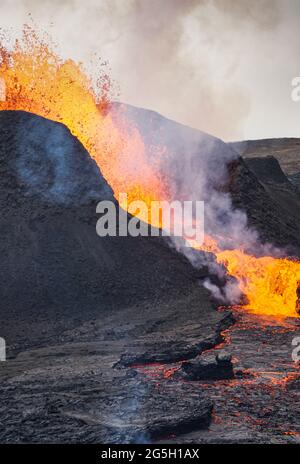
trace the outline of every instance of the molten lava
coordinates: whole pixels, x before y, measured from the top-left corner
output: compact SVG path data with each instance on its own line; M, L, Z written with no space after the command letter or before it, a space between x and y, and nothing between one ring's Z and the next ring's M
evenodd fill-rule
M159 170L149 165L143 140L137 129L124 121L117 127L107 110L109 105L109 77L104 73L95 86L87 76L82 67L71 60L63 61L49 47L46 42L39 39L32 29L25 27L22 41L17 41L12 51L7 51L6 47L0 47L0 77L5 79L6 91L6 101L0 101L0 110L24 110L64 124L69 128L73 135L77 137L100 167L102 173L112 188L116 197L121 193L127 193L128 201L143 200L150 207L152 201L172 200L169 187L159 174ZM215 239L207 237L203 249L215 252L218 262L226 265L229 273L237 278L241 290L248 299L247 308L252 312L281 316L297 316L297 290L300 279L300 263L285 259L277 259L270 257L255 258L239 250L220 250ZM138 216L146 222L151 222L151 217ZM163 227L160 222L151 225Z
M64 124L69 128L73 135L77 137L100 167L103 175L114 191L115 197L119 198L119 193L127 193L128 202L135 200L143 200L150 207L152 200L160 201L168 198L167 189L163 182L147 163L144 143L137 129L127 124L123 120L121 127L116 126L108 112L110 83L107 74L102 74L94 86L80 65L71 60L63 61L58 55L54 53L45 41L41 40L31 28L26 26L23 33L23 41L16 41L14 49L10 52L4 47L0 45L0 76L5 79L6 93L6 101L0 101L0 110L24 110ZM148 217L141 217L144 221L148 222ZM160 227L161 223L153 225Z
M300 263L292 260L267 257L256 258L248 255L239 250L228 250L216 252L217 261L225 265L229 273L238 279L240 290L246 295L248 302L246 307L249 311L261 314L288 317L296 317L300 315L296 312L298 298L297 293L300 276Z

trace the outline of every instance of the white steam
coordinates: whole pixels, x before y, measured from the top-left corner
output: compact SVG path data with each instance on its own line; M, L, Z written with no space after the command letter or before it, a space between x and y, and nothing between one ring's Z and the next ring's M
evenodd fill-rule
M2 0L0 7L0 27L21 31L22 23L30 21L29 12L33 21L52 35L63 57L79 60L88 65L92 57L96 54L109 61L113 78L120 87L120 100L139 106L151 108L173 119L216 135L224 140L231 139L290 134L299 134L299 107L289 99L291 78L299 74L298 63L299 50L298 27L300 5L298 0L199 0L89 0L85 2L78 0Z

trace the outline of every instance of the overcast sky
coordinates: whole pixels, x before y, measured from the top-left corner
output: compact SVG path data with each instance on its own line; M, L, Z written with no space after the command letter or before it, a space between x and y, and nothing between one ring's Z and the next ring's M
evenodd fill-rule
M95 53L109 61L112 76L120 88L120 100L155 110L173 119L216 135L226 140L273 137L294 136L300 137L300 102L296 103L291 100L291 79L300 75L300 0L73 0L0 0L0 27L13 29L13 35L19 34L23 23L29 20L28 12L39 26L51 33L63 57L68 57L88 63Z

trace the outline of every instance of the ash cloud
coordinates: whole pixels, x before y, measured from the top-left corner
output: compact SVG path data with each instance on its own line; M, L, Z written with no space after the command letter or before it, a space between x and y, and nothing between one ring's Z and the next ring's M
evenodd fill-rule
M255 123L264 97L264 109L271 118L274 114L273 102L269 100L282 85L283 73L286 77L287 93L290 80L289 72L284 62L293 54L293 40L289 40L291 50L287 49L281 56L281 65L276 76L270 77L274 56L276 61L280 38L287 38L290 25L293 32L297 30L291 19L297 4L294 0L288 0L284 3L277 0L238 0L93 0L83 3L78 0L45 0L18 0L14 2L3 0L0 7L1 26L21 29L23 23L28 21L29 12L36 24L50 32L64 57L78 59L88 65L95 52L109 61L113 78L120 85L120 100L139 106L153 109L169 117L227 140L242 138L244 134L275 127L264 114L264 125ZM270 94L263 96L262 92L268 85ZM291 107L285 102L286 111Z

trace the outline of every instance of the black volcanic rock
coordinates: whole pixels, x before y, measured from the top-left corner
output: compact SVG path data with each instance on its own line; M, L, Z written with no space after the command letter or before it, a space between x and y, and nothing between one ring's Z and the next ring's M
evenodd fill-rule
M256 157L245 159L247 165L257 176L262 182L266 183L270 182L272 183L274 182L279 184L283 184L288 182L287 178L283 172L277 159L273 156L267 156L263 158Z
M300 186L300 172L294 174L289 176L288 178L292 184L294 184L299 190Z
M180 368L176 373L176 377L181 377L186 380L194 381L207 380L221 380L232 379L234 376L233 367L231 359L231 356L225 353L219 353L215 356L211 356L203 359L201 357L196 359L197 360L183 362Z
M23 112L17 112L1 111L0 116L1 165L1 176L0 180L2 189L9 189L16 197L16 189L21 192L23 196L35 197L50 204L68 206L78 206L89 203L94 200L106 200L113 199L113 192L99 172L99 168L76 138L71 136L70 131L61 124ZM5 203L1 207L5 207Z
M270 243L282 249L285 254L300 255L300 217L298 205L300 198L288 181L277 183L273 181L266 182L266 174L262 178L258 177L258 167L259 162L256 163L256 168L252 170L245 159L240 158L228 164L229 180L226 187L231 196L234 206L246 212L249 224L258 232L260 240L264 243ZM255 254L255 249L251 251ZM271 173L268 178L272 177Z
M282 247L292 244L291 253L299 254L300 214L299 205L300 197L299 180L300 158L300 139L292 138L284 138L280 139L273 139L251 140L243 142L238 142L227 144L241 155L242 155L247 166L255 175L264 188L269 198L264 207L261 201L257 203L257 209L261 209L262 213L267 215L270 225L263 233L264 237L269 233L275 243ZM254 209L255 200L252 206L248 207L249 216ZM276 231L277 238L272 233L272 229ZM257 198L260 200L261 194Z
M247 159L256 158L264 158L268 156L274 156L278 161L285 174L289 176L299 172L300 146L300 138L274 138L272 139L266 139L252 140L229 143L228 145L236 151L243 157Z
M5 425L0 431L0 443L119 443L149 443L153 440L160 440L171 434L179 434L208 428L211 418L212 402L193 386L176 382L162 384L158 390L156 383L139 375L127 375L123 372L115 372L113 377L110 373L109 365L105 365L100 378L97 362L102 361L100 357L93 358L94 374L83 366L85 358L79 359L72 366L75 372L68 377L61 374L56 380L53 374L68 371L62 367L63 363L72 361L71 357L62 357L60 367L56 358L47 373L47 379L30 379L30 375L23 377L21 385L11 382L4 385L1 395L5 400L5 405L0 406L2 420ZM91 364L91 358L86 361ZM41 374L45 374L44 368Z

